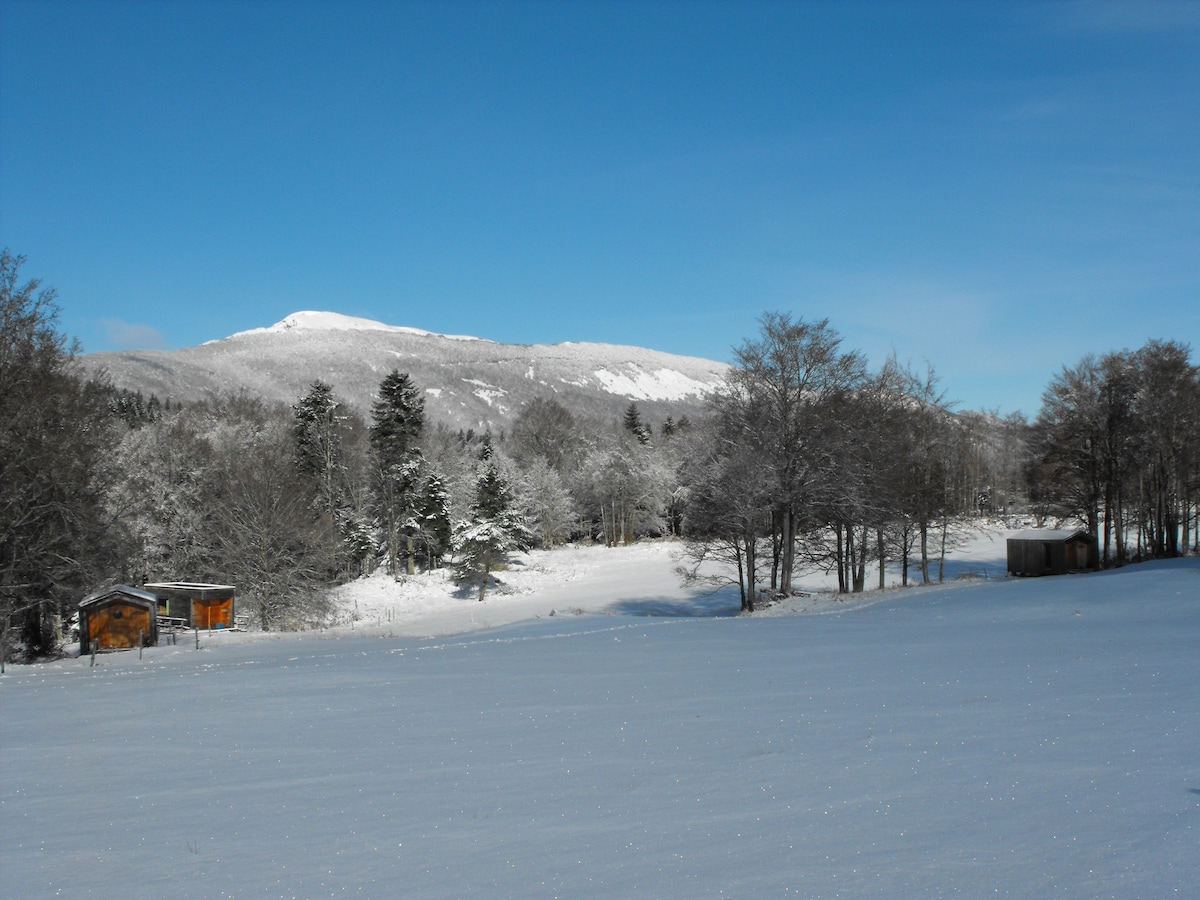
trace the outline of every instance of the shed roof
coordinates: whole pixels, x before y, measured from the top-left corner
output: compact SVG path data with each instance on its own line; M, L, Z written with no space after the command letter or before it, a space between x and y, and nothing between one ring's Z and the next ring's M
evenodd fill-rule
M115 585L94 592L83 599L79 604L81 608L87 606L94 605L117 594L125 595L145 603L156 604L158 599L152 594L143 590L127 585Z
M232 585L226 585L206 583L178 582L147 583L144 587L158 595L171 595L178 599L184 597L203 600L219 597L223 598L233 596L236 588Z
M1077 537L1086 540L1090 538L1086 531L1077 529L1073 530L1059 529L1026 529L1010 536L1008 540L1033 541L1059 541L1064 542Z

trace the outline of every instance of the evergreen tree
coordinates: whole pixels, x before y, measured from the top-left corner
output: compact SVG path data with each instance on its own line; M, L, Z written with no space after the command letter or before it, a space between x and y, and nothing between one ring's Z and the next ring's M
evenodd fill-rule
M339 404L330 386L322 381L318 380L313 382L308 393L293 407L296 466L300 472L315 481L317 505L332 521L339 506L339 491L342 472L342 438L338 410Z
M380 383L379 394L372 408L372 424L369 431L370 445L380 466L384 468L402 462L410 450L415 448L424 427L424 401L419 392L406 373L394 370Z
M407 561L406 568L409 575L415 571L415 545L418 528L417 511L418 491L423 460L417 444L424 425L424 401L407 375L394 370L381 383L378 398L373 406L369 438L373 459L376 508L386 543L389 573L398 576L401 538L405 542Z
M452 548L456 556L455 577L459 583L479 585L479 601L484 601L492 571L505 564L509 553L529 546L531 536L524 518L515 508L510 487L497 465L490 439L486 437L480 452L483 465L477 480L470 522L460 522L455 532Z
M642 422L639 409L636 403L631 401L624 414L623 423L624 429L634 435L640 444L648 444L653 436L650 426Z
M445 553L450 549L452 537L451 502L449 494L441 477L435 472L427 468L423 482L418 506L420 539L423 547L426 563L430 568L437 567Z

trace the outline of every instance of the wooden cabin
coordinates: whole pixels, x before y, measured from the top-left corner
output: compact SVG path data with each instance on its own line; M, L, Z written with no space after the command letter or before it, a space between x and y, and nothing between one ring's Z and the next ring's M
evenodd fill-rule
M1007 539L1007 567L1010 574L1025 576L1054 575L1095 568L1090 560L1092 541L1087 531L1072 530L1031 529L1019 532Z
M79 606L79 627L81 652L86 653L92 650L127 649L139 646L139 639L143 646L154 646L158 641L157 620L157 597L146 591L125 585L118 585L95 592L84 599Z
M158 616L171 619L185 627L209 630L234 628L235 624L234 601L235 592L233 586L201 583L175 582L147 583L144 588L157 598Z

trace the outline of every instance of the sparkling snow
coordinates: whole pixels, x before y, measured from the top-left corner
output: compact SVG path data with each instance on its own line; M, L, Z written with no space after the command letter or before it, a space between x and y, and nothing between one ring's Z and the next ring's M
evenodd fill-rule
M1004 542L997 537L958 554L947 585L869 593L845 604L822 592L823 576L804 580L812 595L753 617L738 616L730 591L706 596L677 585L669 544L574 548L522 557L481 604L440 578L364 579L339 591L344 621L332 630L301 635L216 634L149 649L10 668L0 683L0 897L446 897L1055 896L1196 896L1200 889L1200 665L1200 558L1153 563L1097 574L1016 580L1001 578Z

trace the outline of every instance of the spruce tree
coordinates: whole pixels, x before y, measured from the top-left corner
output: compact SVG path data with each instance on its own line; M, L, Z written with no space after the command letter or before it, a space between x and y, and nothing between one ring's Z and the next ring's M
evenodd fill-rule
M315 480L317 506L332 520L339 504L338 492L340 477L343 470L340 424L338 413L339 404L330 386L318 379L312 383L309 393L293 406L294 420L293 431L296 443L295 458L297 467L301 473Z
M424 425L424 400L407 375L394 370L381 382L378 398L373 406L369 438L374 463L376 506L387 543L389 572L398 575L401 536L405 539L407 555L407 570L410 575L415 571L415 541L417 530L417 502L423 459L417 444Z
M394 370L380 383L379 394L372 408L372 424L369 430L370 445L380 466L384 468L403 462L409 451L415 447L424 426L424 401L419 392L406 373Z
M484 601L491 572L506 562L509 552L529 547L531 535L524 518L515 508L510 487L497 464L489 435L485 437L480 453L482 466L477 482L470 521L460 523L454 536L453 549L456 556L455 577L460 583L479 584L479 601Z
M638 442L644 445L650 442L652 435L651 426L642 422L639 409L636 403L631 401L625 412L623 420L623 427L637 438Z

